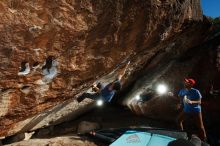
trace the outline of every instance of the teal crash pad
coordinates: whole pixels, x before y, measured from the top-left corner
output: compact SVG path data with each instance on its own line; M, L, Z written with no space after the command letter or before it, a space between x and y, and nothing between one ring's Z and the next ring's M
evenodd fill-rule
M146 132L134 131L126 131L126 132L110 145L111 146L167 146L169 142L170 142L177 139L170 137L158 134L154 134Z

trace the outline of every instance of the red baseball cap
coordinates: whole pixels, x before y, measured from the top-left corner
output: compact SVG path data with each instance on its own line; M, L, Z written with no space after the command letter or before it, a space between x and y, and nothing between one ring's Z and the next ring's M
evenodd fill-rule
M193 79L189 78L185 78L184 81L187 83L191 84L192 86L196 84L196 81Z

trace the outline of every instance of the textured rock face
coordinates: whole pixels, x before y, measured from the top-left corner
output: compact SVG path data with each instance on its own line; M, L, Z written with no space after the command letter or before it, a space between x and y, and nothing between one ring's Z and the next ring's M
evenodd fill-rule
M135 0L131 1L117 0L112 1L104 0L73 0L75 1L63 0L56 1L48 0L29 1L19 0L16 1L10 0L0 2L0 64L0 117L0 126L1 136L7 135L7 131L15 126L17 121L21 121L30 116L40 112L58 103L68 99L88 88L92 82L113 70L123 61L127 58L132 60L129 77L140 70L160 51L164 51L164 47L174 52L174 55L179 55L183 51L195 45L204 38L204 33L207 28L202 21L203 16L200 7L200 0Z

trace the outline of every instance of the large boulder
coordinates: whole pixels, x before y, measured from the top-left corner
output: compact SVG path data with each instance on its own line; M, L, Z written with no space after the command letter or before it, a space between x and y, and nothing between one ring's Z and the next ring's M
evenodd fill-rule
M100 124L92 122L84 121L83 121L79 123L77 131L79 134L84 134L93 130L96 130L101 128Z
M56 1L50 0L29 1L19 0L0 1L0 29L1 33L0 42L0 116L0 136L8 136L16 133L20 130L25 131L31 130L45 126L50 121L55 124L60 122L53 119L38 123L42 118L33 115L38 114L59 104L72 98L76 95L86 91L91 84L98 79L111 72L117 75L117 68L121 66L126 59L132 61L127 77L123 82L124 85L135 79L140 74L136 73L141 70L150 62L155 59L159 52L167 51L172 52L172 56L177 56L189 48L203 41L209 26L203 19L202 12L200 6L200 0L137 0L130 1L118 0L75 0L71 1L63 0ZM74 104L73 113L81 106ZM66 119L69 112L63 116ZM61 117L56 119L64 119Z

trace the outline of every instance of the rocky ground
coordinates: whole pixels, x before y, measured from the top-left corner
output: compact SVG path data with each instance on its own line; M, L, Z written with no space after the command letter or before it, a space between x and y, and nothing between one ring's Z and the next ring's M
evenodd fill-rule
M14 137L7 138L1 142L5 145L18 146L22 145L23 146L36 145L45 146L49 145L54 146L68 145L73 146L103 146L108 145L101 141L87 136L83 136L82 133L97 129L128 128L152 127L161 128L172 130L177 130L175 121L157 120L161 117L157 117L156 119L148 118L142 114L137 114L138 109L136 109L136 112L131 112L128 107L118 106L111 104L100 107L96 107L89 111L83 114L76 119L64 122L63 123L45 128L39 129L33 132L26 133L23 138L20 134ZM208 141L212 146L216 146L220 145L217 143L219 132L218 125L219 121L215 120L219 115L219 109L215 103L220 101L217 99L206 99L203 104L204 110L204 121L207 132L208 137ZM213 105L211 108L205 104ZM21 142L16 142L16 140L19 141Z
M171 129L176 129L175 122L165 122L167 121L162 122L141 116L138 116L130 111L129 108L112 105L104 105L103 107L99 107L92 110L82 115L75 120L70 121L51 127L43 129L38 130L33 134L32 139L11 144L9 144L14 146L25 145L49 145L65 145L88 146L94 146L92 145L104 146L105 144L100 141L88 137L82 136L78 136L77 133L82 133L86 130L93 129L100 129L119 128L152 127ZM13 138L3 141L3 143L11 142L9 141ZM86 123L84 122L90 123L86 125L82 126L82 123Z

